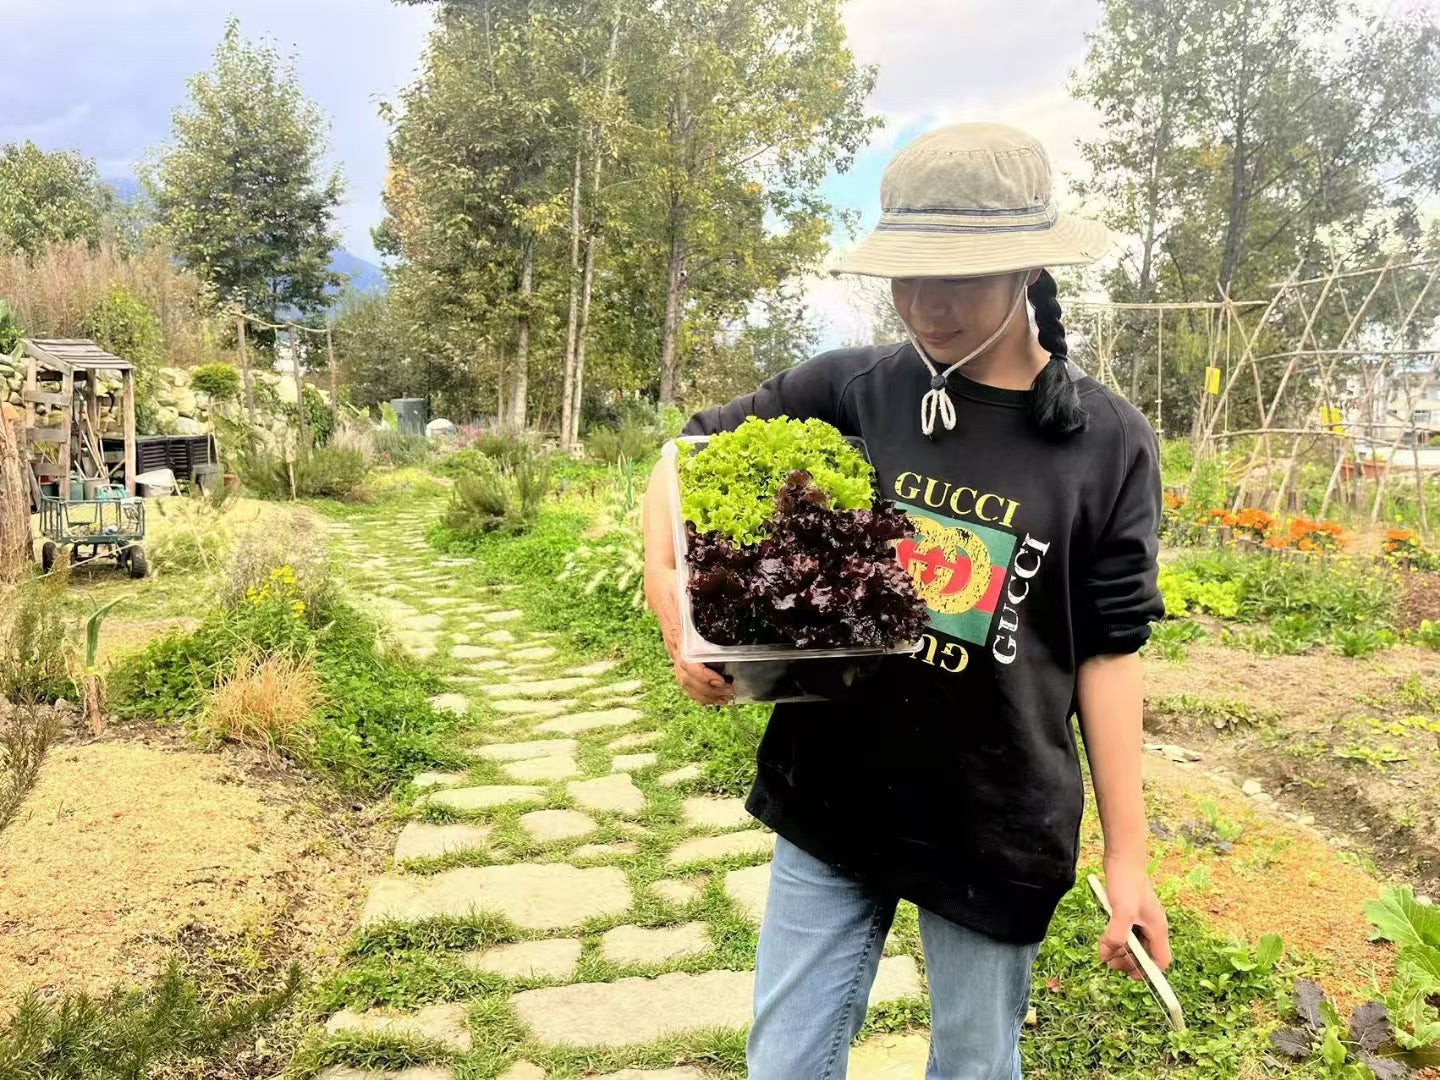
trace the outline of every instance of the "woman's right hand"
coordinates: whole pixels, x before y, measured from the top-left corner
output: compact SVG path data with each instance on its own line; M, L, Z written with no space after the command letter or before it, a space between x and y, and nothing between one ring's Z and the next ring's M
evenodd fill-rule
M691 699L702 705L717 706L728 704L733 695L733 688L721 675L704 665L686 662L680 656L680 644L681 632L677 592L678 586L672 569L667 580L647 584L647 593L660 626L664 643L671 658L676 682Z
M671 529L672 510L664 461L655 465L643 503L644 561L645 592L648 605L657 617L665 645L672 661L676 681L690 698L703 705L717 706L727 704L733 696L733 689L722 676L705 666L684 661L680 654L681 626L678 591L679 586Z

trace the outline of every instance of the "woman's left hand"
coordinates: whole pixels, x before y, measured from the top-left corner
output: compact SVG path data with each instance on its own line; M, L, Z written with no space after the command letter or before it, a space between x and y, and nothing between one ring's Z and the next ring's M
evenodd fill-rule
M1126 972L1135 980L1143 977L1127 946L1128 933L1133 928L1157 965L1163 970L1169 967L1172 957L1168 937L1168 922L1163 908L1155 894L1143 864L1106 860L1104 867L1105 884L1112 911L1109 923L1099 942L1099 955L1102 962L1116 970Z

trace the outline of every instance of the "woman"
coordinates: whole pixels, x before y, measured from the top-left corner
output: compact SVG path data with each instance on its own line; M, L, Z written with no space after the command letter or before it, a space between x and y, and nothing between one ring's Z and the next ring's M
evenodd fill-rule
M1114 914L1099 944L1101 961L1136 975L1124 941L1134 925L1162 967L1170 961L1165 916L1147 878L1141 778L1141 672L1137 653L1163 609L1155 583L1160 490L1156 437L1138 410L1068 364L1055 281L1043 267L1091 262L1109 246L1104 227L1054 213L1048 156L1036 140L1007 126L959 125L930 133L900 152L884 174L880 225L835 271L889 278L909 343L834 351L778 375L753 394L696 416L686 431L704 435L735 427L748 416L818 418L865 439L883 492L909 513L919 535L897 551L930 609L930 629L913 657L897 658L845 701L777 705L763 740L748 809L779 835L759 948L749 1067L751 1080L828 1080L845 1076L848 1045L859 1029L898 897L918 905L933 1015L928 1080L1009 1080L1020 1075L1018 1037L1027 1010L1031 968L1057 903L1074 882L1083 789L1071 715L1078 712L1104 832L1104 872ZM730 691L718 674L679 659L676 585L665 485L653 482L646 500L646 587L684 690L701 703L722 704ZM1021 314L1027 294L1035 314L1035 331Z

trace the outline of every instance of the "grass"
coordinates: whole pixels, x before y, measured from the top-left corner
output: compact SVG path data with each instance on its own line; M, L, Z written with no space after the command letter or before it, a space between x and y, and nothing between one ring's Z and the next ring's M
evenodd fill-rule
M201 738L213 743L225 740L263 749L268 753L302 756L314 740L314 714L320 698L319 681L309 656L277 655L261 658L246 654L237 660L233 672L213 689L196 726Z

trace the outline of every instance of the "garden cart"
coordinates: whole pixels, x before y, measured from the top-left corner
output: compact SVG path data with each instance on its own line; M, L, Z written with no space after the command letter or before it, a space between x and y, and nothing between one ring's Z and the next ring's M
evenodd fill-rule
M22 345L27 362L23 392L25 416L21 429L22 457L28 469L32 509L39 514L42 564L48 572L62 549L69 548L77 562L110 556L135 578L146 576L147 566L142 543L145 531L145 502L136 497L137 464L133 365L84 339L24 339Z

